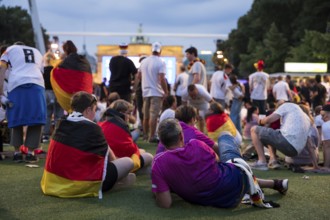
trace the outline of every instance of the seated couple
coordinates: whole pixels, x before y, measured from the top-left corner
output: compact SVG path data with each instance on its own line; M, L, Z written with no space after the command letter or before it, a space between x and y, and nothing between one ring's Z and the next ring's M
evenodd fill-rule
M108 191L114 187L130 185L135 182L135 174L129 172L134 168L133 160L129 157L117 158L109 146L100 126L93 122L95 115L97 101L94 96L86 92L79 92L74 94L71 100L71 107L73 111L67 118L61 119L57 125L52 139L50 143L43 175L41 182L41 188L44 194L66 198L97 196L102 197L102 192Z

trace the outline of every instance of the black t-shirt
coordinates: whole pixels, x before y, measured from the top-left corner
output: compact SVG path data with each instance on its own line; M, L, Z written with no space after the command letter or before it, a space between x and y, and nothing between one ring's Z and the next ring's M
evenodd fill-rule
M132 80L137 71L137 70L134 64L129 58L122 56L115 56L110 60L109 67L111 73L110 82L109 88L110 92L117 92L122 94L126 94L131 92L130 88L131 84L131 80Z
M312 91L317 91L318 93L319 94L315 96L313 100L313 104L315 108L317 106L319 105L323 105L325 104L326 94L326 89L321 83L317 83L316 85L312 87Z
M53 90L52 87L50 80L50 75L53 68L53 66L46 66L45 68L44 66L44 71L43 78L44 76L45 89L48 90Z

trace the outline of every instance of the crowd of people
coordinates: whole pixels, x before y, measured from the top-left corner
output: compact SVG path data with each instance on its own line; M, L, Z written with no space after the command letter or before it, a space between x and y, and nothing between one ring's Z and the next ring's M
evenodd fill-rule
M204 205L227 208L237 207L244 199L258 207L269 208L276 207L277 203L265 202L261 188L271 188L284 195L288 190L288 179L257 179L252 170L278 169L282 166L277 150L281 152L289 163L311 166L307 169L316 172L330 172L330 107L329 98L330 90L329 77L316 75L314 79L304 79L295 84L288 75L284 81L282 75L273 80L264 70L264 61L260 60L255 64L256 72L250 75L244 84L233 72L234 68L231 64L225 64L222 70L218 70L208 80L204 61L198 57L198 51L194 46L185 50L188 66L182 65L174 85L170 86L166 78L166 64L161 58L162 46L158 41L151 44L151 55L140 59L140 67L136 68L133 62L127 58L128 44L119 44L119 55L110 59L109 68L111 74L108 87L106 77L100 85L93 84L90 65L84 57L78 54L76 46L69 40L63 44L64 55L57 61L49 51L43 57L38 50L19 42L2 50L0 76L1 99L6 108L8 126L12 131L10 144L14 146L13 161L38 162L37 150L41 141L50 141L41 183L43 194L67 198L94 196L102 197L102 193L117 188L134 184L137 175L145 173L151 174L152 188L158 206L168 208L172 205L171 193L175 193L188 202ZM241 153L244 143L249 143L258 156L254 163L247 163ZM140 136L148 143L158 143L156 155L147 152L136 143ZM323 151L323 164L319 158L319 146ZM269 159L265 154L265 148L269 154ZM22 153L22 145L27 151ZM51 126L54 120L56 127Z

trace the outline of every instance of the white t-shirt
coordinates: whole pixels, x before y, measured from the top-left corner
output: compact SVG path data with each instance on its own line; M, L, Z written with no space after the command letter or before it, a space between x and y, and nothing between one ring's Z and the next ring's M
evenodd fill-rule
M222 71L215 71L217 72L213 73L211 80L211 84L210 93L213 98L220 99L225 99L226 91L231 84L228 76Z
M182 96L185 91L186 89L187 91L188 81L188 77L189 77L187 73L185 72L181 72L183 73L180 73L176 79L176 82L174 83L178 84L176 92L177 97L178 96Z
M269 76L267 73L263 72L255 72L249 76L249 84L251 92L251 96L250 96L252 100L266 100L267 98L267 89L269 85Z
M154 96L161 97L165 94L163 89L161 86L159 79L159 75L162 74L166 75L166 67L165 62L161 60L162 59L158 56L152 55L147 58L143 60L141 64L140 69L142 75L142 79L141 83L142 87L142 96L145 97L150 97Z
M318 115L314 117L314 122L316 127L321 127L324 122L322 118L321 114Z
M203 85L205 89L206 88L207 90L207 79L205 66L200 62L198 61L194 63L189 71L188 85L192 84L194 76L194 74L199 74L200 78L199 82L197 83Z
M288 83L284 81L280 81L276 83L273 87L273 92L275 95L277 101L280 100L288 101L289 99L288 92L290 92L290 89Z
M184 102L188 102L188 104L189 104L200 110L204 110L202 111L208 110L209 106L209 102L213 99L212 98L211 96L203 86L199 84L197 84L195 85L198 91L198 94L196 98L194 99L193 99L188 95L188 91L185 92L182 97L182 101Z
M329 100L330 98L330 83L328 82L321 82L321 84L325 87L327 92L326 96L326 100Z
M309 135L309 130L311 126L311 123L308 117L301 109L298 105L291 103L285 103L281 105L276 109L274 113L281 116L281 125L280 129L281 133L288 142L297 150L298 154L302 151L306 144L308 133Z
M322 139L323 141L327 140L330 140L330 121L326 121L328 122L324 122L322 125Z
M42 71L43 73L43 58L40 52L36 49L28 46L22 45L15 45L8 47L1 57L1 61L5 61L6 63L10 64L10 70L8 76L8 83L7 88L9 92L21 85L29 83L36 84L44 87L44 81Z
M162 122L164 120L170 118L175 118L175 111L173 109L169 108L167 109L162 113L160 117L159 122L158 124Z
M243 93L242 89L243 85L240 84L240 86L236 86L232 92L233 96L233 98L237 99L243 97L244 94Z

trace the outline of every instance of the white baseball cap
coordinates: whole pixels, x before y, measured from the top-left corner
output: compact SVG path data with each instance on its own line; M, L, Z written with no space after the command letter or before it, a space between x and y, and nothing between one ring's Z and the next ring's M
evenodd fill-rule
M156 52L160 53L162 45L158 42L154 42L152 45L152 52Z

